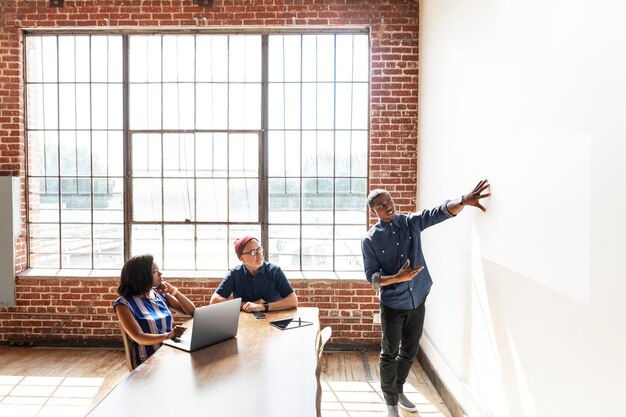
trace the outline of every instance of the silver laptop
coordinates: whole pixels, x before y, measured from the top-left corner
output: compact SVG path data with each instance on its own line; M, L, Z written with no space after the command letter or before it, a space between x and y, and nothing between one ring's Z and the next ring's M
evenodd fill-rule
M191 352L231 338L237 334L241 302L241 298L237 298L219 303L198 308L195 309L194 316L191 329L189 329L177 340L169 339L163 342L164 344L187 351Z

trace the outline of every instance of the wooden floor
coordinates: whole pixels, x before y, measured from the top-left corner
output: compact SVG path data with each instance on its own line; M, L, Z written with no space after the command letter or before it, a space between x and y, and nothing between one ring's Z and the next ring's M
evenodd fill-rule
M128 374L123 350L90 348L24 348L0 347L0 417L83 417L116 385ZM322 364L322 417L385 417L386 410L379 384L378 352L325 352ZM418 413L401 412L403 416L440 417L451 416L417 362L413 367L405 387L405 393L418 407Z
M324 352L322 367L322 417L385 417L387 409L380 388L379 369L379 352ZM415 362L404 386L404 391L408 398L417 405L418 412L412 413L401 411L401 415L405 416L438 417L450 417L450 414L419 364Z

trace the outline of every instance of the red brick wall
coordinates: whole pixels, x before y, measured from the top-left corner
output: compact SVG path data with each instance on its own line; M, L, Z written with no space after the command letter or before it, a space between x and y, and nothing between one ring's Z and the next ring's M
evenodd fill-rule
M212 7L194 7L191 0L66 0L64 8L49 8L49 0L5 0L0 3L0 175L20 176L24 187L25 162L22 49L23 30L39 28L88 29L177 27L229 27L262 26L285 27L312 25L324 27L368 26L371 32L370 188L386 188L391 192L400 212L415 209L416 183L418 49L418 0L214 0ZM117 327L110 307L114 296L115 280L81 279L38 279L22 278L17 281L18 308L0 309L0 342L29 339L86 342L117 338ZM365 281L320 281L293 281L303 304L320 306L323 325L330 324L335 329L330 343L364 345L378 342L379 327L371 324L371 314L377 308L375 292ZM206 303L217 281L200 280L182 282L183 288L188 289L200 304ZM27 267L25 239L18 240L16 273Z
M0 313L0 342L67 345L100 345L120 342L119 328L112 306L117 296L116 290L119 283L118 278L19 278L17 282L17 307L3 308ZM366 281L304 280L291 280L301 306L319 308L321 325L333 327L333 337L330 343L338 345L375 345L379 343L380 335L379 325L372 325L372 314L378 311L377 294ZM167 281L176 286L198 306L207 304L220 279L173 279ZM183 321L187 317L180 315L179 320Z

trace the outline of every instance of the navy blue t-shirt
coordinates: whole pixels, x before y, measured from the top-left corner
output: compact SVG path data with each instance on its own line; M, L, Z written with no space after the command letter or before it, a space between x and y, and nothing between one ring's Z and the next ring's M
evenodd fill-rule
M281 268L278 266L268 262L264 262L262 266L258 269L255 277L241 264L231 269L216 290L217 294L224 298L228 298L232 293L234 298L242 297L242 302L253 302L257 300L262 299L269 303L280 300L291 294L293 290Z

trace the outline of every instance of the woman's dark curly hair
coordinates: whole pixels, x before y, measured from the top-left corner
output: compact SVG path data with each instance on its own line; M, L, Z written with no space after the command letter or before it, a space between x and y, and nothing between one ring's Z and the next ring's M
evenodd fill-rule
M152 286L152 267L154 259L152 255L148 254L143 254L145 255L134 256L129 259L124 265L121 271L121 275L120 284L117 291L119 295L124 297L140 295L149 291Z

